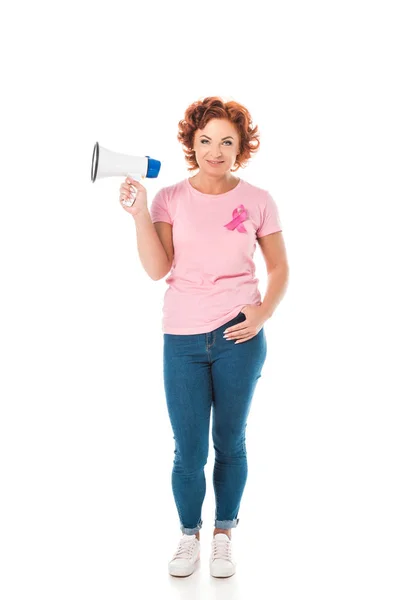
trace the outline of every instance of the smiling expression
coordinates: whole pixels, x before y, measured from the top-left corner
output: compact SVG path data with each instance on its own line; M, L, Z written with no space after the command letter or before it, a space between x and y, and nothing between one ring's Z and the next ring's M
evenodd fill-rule
M199 167L209 172L215 172L221 174L229 170L234 166L239 150L240 138L236 128L229 120L216 118L209 121L203 130L198 129L195 133L193 147Z

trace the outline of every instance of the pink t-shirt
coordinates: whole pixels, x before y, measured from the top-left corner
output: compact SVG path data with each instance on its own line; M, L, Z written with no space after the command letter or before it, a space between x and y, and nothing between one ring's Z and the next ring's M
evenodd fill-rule
M195 189L187 178L177 183L160 189L156 194L150 207L151 222L166 222L172 225L174 260L166 282L169 286L164 296L162 331L169 334L195 334L211 332L236 316L245 305L259 305L263 302L258 287L253 259L257 238L282 230L277 207L269 192L240 179L235 188L223 194L205 194Z

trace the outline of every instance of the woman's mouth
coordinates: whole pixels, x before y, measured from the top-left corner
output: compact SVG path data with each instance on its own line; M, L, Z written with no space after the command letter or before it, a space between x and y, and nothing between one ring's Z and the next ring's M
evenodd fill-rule
M213 161L207 160L208 163L213 166L216 166L223 163L225 161Z

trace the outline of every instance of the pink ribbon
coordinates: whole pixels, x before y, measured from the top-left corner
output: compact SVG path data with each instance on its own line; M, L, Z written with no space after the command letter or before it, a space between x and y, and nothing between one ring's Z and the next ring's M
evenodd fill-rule
M235 208L232 214L233 218L229 223L223 226L231 230L237 229L240 233L241 232L247 233L247 231L241 223L249 218L247 209L242 204Z

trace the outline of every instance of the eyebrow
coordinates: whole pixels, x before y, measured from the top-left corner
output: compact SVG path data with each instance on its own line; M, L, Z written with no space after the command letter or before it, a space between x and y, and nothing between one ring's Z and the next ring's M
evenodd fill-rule
M234 138L231 136L227 136L221 139L224 140L229 138L233 138L232 139ZM209 139L211 139L210 137L203 134L204 135L199 136L201 137L205 137Z

